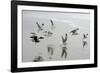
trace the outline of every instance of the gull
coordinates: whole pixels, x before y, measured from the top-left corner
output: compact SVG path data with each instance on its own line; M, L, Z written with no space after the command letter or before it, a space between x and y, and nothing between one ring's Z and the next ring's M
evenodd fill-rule
M77 30L78 32L79 28L77 28L69 32L73 35L78 35Z
M52 20L50 20L52 26L51 29L54 29L55 28L54 24Z
M40 26L38 22L36 22L36 23L38 27L38 31L42 31L43 30L41 26ZM42 25L44 25L43 23Z
M36 43L40 42L38 38L38 35L37 37L35 33L30 33L33 34L30 38L32 38L32 42L36 42Z
M88 34L84 34L83 32L83 39L86 39L88 36Z
M69 35L65 34L65 39L62 35L62 43L65 44L67 40L68 36Z

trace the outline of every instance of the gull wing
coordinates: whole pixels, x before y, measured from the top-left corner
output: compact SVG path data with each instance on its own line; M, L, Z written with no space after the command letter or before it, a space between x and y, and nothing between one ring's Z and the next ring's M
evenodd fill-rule
M50 20L52 26L54 26L54 24L52 20Z
M43 30L42 29L38 22L36 22L37 26L38 26L39 30Z

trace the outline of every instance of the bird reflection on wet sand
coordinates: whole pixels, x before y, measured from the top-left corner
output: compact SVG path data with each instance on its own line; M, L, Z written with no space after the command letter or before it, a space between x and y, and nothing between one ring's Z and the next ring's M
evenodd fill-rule
M36 62L39 62L44 60L42 56L36 56L34 60L32 61Z
M49 60L50 58L51 60L54 53L54 47L51 45L49 45L47 46L48 54L50 54Z

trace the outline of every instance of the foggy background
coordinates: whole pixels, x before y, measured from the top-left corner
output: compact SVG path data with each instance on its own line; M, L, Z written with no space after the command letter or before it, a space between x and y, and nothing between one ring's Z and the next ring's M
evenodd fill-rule
M23 24L23 31L22 29L23 34L21 35L23 35L22 39L23 37L22 54L23 58L22 61L25 62L32 62L34 60L35 56L41 55L42 57L43 55L44 60L46 61L53 60L51 61L56 60L76 60L89 59L90 57L90 36L88 36L87 41L88 45L83 48L83 44L82 40L83 36L83 33L87 33L90 34L90 15L89 13L85 14L87 13L74 13L70 12L66 13L62 12L54 12L38 11L31 11L23 10L22 13L23 17L23 21L22 26ZM41 31L41 33L37 33L37 30L38 29L36 24L37 20L39 23L40 24L44 23L45 24L44 29L45 30L49 30L53 32L54 33L52 37L48 39L49 38L46 38L42 40L41 40L39 44L35 44L30 38L30 36L33 36L29 33L34 32L36 33L40 36L44 35L42 33ZM62 40L61 37L61 36L65 36L65 32L66 33L68 34L67 49L68 47L67 51L68 55L66 59L62 58L61 57L62 48L58 45L60 45ZM52 45L54 48L54 56L53 54L52 59L49 59L50 55L49 53L48 55L47 49L47 45ZM78 35L72 36L71 35L69 32L74 29L77 29L75 28L79 28ZM50 28L51 22L50 24L50 19L52 19L54 23L56 28L52 31Z

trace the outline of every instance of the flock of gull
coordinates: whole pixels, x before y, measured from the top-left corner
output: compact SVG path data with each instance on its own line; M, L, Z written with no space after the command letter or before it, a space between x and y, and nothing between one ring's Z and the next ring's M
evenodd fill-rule
M35 33L34 32L30 34L32 34L32 36L30 37L32 41L33 42L37 44L41 42L41 38L42 40L46 38L44 37L48 37L48 38L52 36L53 34L53 32L49 31L44 31L45 34L43 36L39 36ZM66 60L67 56L67 46L68 42L67 44L68 35L66 32L64 36L61 36L62 42L62 47L61 58L63 58L63 56ZM48 46L47 48L47 52L52 56L48 59L52 59L52 57L54 53L54 48L52 46ZM83 42L82 40L83 44L83 49L87 44L87 40L86 40L88 37L88 33L84 34L86 33L83 33ZM78 34L79 28L74 28L76 29L72 30L69 32L71 35L72 36L78 35L79 33ZM39 32L44 30L43 27L44 26L46 25L42 24L39 24L37 21L36 24L38 28L37 32L38 31ZM36 56L34 60L32 61L36 62L39 62L44 60L42 56ZM53 20L50 20L51 26L51 30L55 29L56 28L54 24Z

